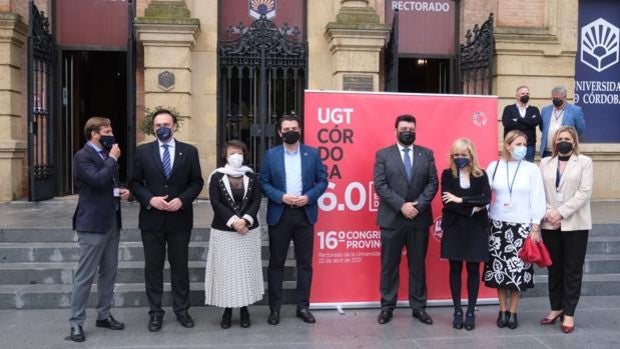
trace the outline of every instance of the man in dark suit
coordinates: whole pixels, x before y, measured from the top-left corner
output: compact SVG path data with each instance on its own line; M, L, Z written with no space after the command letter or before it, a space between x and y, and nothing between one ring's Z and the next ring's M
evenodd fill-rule
M188 249L193 221L193 203L203 188L203 182L197 149L193 146L176 140L173 136L177 123L176 116L166 109L160 109L153 115L153 128L158 139L150 143L142 145L137 148L129 185L132 192L141 205L139 216L139 222L145 257L145 282L147 298L150 306L148 329L153 332L162 329L164 311L162 307L163 283L163 270L167 247L173 303L173 309L180 324L187 328L194 327L194 322L188 312L190 291L189 286Z
M396 306L399 281L399 267L403 247L407 247L407 254L409 270L409 300L413 316L426 324L432 324L432 319L425 311L427 296L425 261L428 244L428 230L433 222L431 207L431 202L438 190L438 179L432 150L414 144L416 131L416 119L411 115L399 115L395 122L395 133L397 144L382 149L377 152L374 168L374 187L380 199L377 217L377 223L381 230L381 266L380 289L382 310L378 318L380 324L388 323L392 317L393 310Z
M504 138L510 130L519 130L525 133L527 137L527 152L525 158L528 161L533 162L535 157L536 133L537 126L542 130L542 119L538 108L528 104L530 97L530 92L528 86L519 86L516 91L516 103L506 106L503 111L502 119L502 123L504 127Z
M79 247L79 264L75 274L71 303L70 334L69 339L76 342L84 342L85 336L82 328L85 318L85 310L93 281L97 275L97 317L96 326L116 330L123 330L124 324L115 320L110 313L117 270L121 223L120 199L126 199L129 194L128 190L118 188L118 160L121 155L121 151L113 136L110 119L100 117L92 117L85 123L84 132L87 143L74 155L74 175L79 196L78 203L73 218L73 229L77 232Z
M308 323L315 323L315 319L308 309L312 277L312 263L314 232L314 227L318 214L317 200L327 188L327 174L317 149L300 143L301 127L299 119L295 116L283 116L279 122L278 133L283 140L283 145L273 147L267 151L263 160L260 174L261 190L268 200L267 222L269 226L270 256L268 271L268 288L270 312L268 323L276 326L280 320L280 310L282 302L282 286L286 256L292 238L297 265L297 287L296 291L297 317Z

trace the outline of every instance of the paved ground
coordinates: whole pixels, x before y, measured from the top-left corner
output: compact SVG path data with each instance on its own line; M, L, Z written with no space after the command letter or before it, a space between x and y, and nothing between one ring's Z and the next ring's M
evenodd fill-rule
M537 323L546 313L548 302L546 298L529 298L522 301L519 314L520 326L514 330L497 328L495 324L497 306L481 306L477 314L477 327L474 331L456 330L451 327L452 308L446 307L434 307L427 310L436 323L432 326L424 325L411 317L408 308L396 309L393 321L386 325L380 325L376 323L377 310L348 310L342 315L333 310L314 311L318 322L311 326L294 317L294 306L284 307L280 325L272 326L266 323L268 309L264 306L250 307L253 324L248 330L238 327L238 313L234 313L234 321L232 329L224 330L219 327L220 309L201 307L191 308L190 312L196 320L196 327L189 329L181 327L168 312L161 333L149 333L146 327L147 316L145 308L126 308L114 309L113 313L116 318L126 323L126 329L122 331L105 330L94 326L94 310L88 309L85 330L87 340L83 343L73 343L63 339L68 333L68 310L0 310L1 347L14 349L21 348L582 348L620 348L620 296L583 297L576 312L576 330L567 336L561 332L558 324L551 326L542 326Z

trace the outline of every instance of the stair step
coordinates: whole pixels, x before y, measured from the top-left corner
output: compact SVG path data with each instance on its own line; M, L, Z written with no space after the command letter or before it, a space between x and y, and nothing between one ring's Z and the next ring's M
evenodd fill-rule
M620 236L601 236L591 237L591 235L588 239L587 255L594 254L620 254Z
M581 296L595 296L618 295L618 290L620 290L620 273L615 273L613 274L584 274L582 279ZM548 278L547 274L543 272L544 274L535 272L534 280L535 288L521 293L522 297L537 297L548 296Z
M0 285L0 309L47 309L70 308L72 285ZM114 307L148 307L144 284L140 283L131 283L127 284L117 283L115 288L114 301ZM190 305L195 306L204 306L204 282L191 282L190 287ZM283 281L283 300L285 304L294 304L296 281ZM172 305L170 285L164 283L163 306L167 307ZM92 285L88 303L88 308L94 308L96 304L96 285ZM267 305L267 293L258 304ZM267 286L265 282L265 290Z
M51 263L10 263L0 264L0 279L4 284L25 285L32 284L30 285L41 284L45 285L64 284L73 284L74 276L77 263L73 262L53 262ZM144 283L144 261L123 262L119 262L116 283ZM204 282L205 265L205 261L189 261L189 274L190 282ZM284 281L296 280L296 274L295 261L290 259L285 261L284 276ZM169 264L165 262L164 273L164 281L169 283ZM262 260L263 273L266 279L268 261Z
M21 242L19 243L0 243L0 266L4 263L58 262L77 262L79 258L78 242L37 242L27 243ZM119 261L144 261L143 247L141 242L135 242L121 241L119 245ZM196 240L189 243L189 261L206 261L209 241ZM264 259L269 259L269 249L268 240L262 241L262 255ZM294 259L294 249L291 245L287 257L289 259Z

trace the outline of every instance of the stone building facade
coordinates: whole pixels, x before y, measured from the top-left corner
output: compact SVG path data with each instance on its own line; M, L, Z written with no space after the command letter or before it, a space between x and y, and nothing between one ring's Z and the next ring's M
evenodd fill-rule
M222 28L238 23L222 23L238 14L228 13L236 9L251 22L247 14L252 3L263 11L273 5L281 14L292 13L302 27L301 40L307 42L307 63L305 89L343 90L346 75L362 76L371 91L384 91L386 70L385 50L391 27L388 11L390 6L416 7L413 1L371 0L299 0L300 9L278 8L285 1L263 0L237 1L244 6L233 8L223 0L119 0L110 2L124 3L133 12L134 63L126 72L118 62L118 77L133 76L134 84L125 95L136 100L122 102L133 110L119 113L124 119L114 131L118 134L125 132L122 141L129 145L153 140L138 129L146 108L173 106L185 118L177 137L198 147L204 176L208 175L217 165L218 144L222 143L223 74L220 66L218 48L223 37ZM574 89L578 0L531 0L526 4L509 0L425 0L417 2L449 3L455 10L454 48L464 42L467 30L486 21L490 13L494 14L495 53L493 59L492 93L499 96L498 114L506 104L514 103L514 89L524 84L531 87L532 104L540 107L550 103L550 91L555 85L567 86L570 100ZM32 188L29 180L28 137L30 130L28 115L27 65L29 0L0 0L0 202L28 198ZM612 174L620 171L620 144L586 144L581 149L595 160L594 197L598 199L620 199L620 186L608 187ZM103 52L111 51L110 59L127 59L122 47L108 48L95 42L79 45L58 45L56 55L57 79L61 79L67 68L62 64L75 61L85 68L98 59L105 63ZM49 17L51 31L58 30L59 17L67 14L58 8L59 0L35 0L35 5ZM70 154L79 146L79 121L72 124L73 143L55 150L56 158L70 164ZM57 172L55 195L71 195L70 169ZM57 80L56 109L52 113L68 115L67 91L63 82ZM431 26L418 33L403 33L415 40L417 36L432 37L437 30ZM437 55L441 59L454 69L454 57ZM86 113L90 107L76 100L75 109ZM94 6L103 0L81 0ZM456 92L456 86L451 86L446 92ZM62 134L58 125L56 135ZM82 28L68 28L78 32ZM82 95L89 95L85 87Z

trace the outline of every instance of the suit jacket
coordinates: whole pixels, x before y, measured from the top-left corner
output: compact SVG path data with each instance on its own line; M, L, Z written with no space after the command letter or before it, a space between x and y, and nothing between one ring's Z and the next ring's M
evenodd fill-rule
M502 123L504 127L504 138L508 132L512 130L519 130L525 133L527 137L527 145L535 145L536 141L536 127L538 127L542 130L542 119L538 108L534 106L528 106L526 109L525 116L521 117L519 110L516 104L506 105L504 109L502 117Z
M78 203L73 218L73 230L82 232L105 233L110 230L114 215L116 215L119 230L121 225L121 219L119 199L114 197L114 178L118 178L117 174L118 170L118 164L114 159L109 157L104 161L92 146L87 144L75 154L73 162L74 166L73 170L78 190Z
M249 230L258 227L259 223L257 215L261 201L260 185L256 174L252 173L248 173L243 176L243 182L244 194L241 204L235 203L228 176L222 173L216 172L210 177L209 188L209 197L214 213L212 224L212 228L230 231L236 231L231 226L236 219L246 219L249 223Z
M582 135L585 129L585 121L583 112L581 107L565 102L566 103L563 115L562 126L574 126L580 136ZM548 105L542 108L541 115L543 124L542 125L542 132L540 148L540 154L544 153L548 140L548 132L554 106L552 105Z
M486 234L488 231L488 214L486 208L473 214L473 208L485 206L490 203L491 197L491 190L486 172L479 177L470 176L470 188L466 189L461 188L459 178L453 176L450 169L445 169L442 174L441 183L441 188L442 192L448 192L463 199L463 203L456 203L452 202L443 204L442 219L441 226L444 232L448 229L460 232L463 231L470 231L476 229L482 229Z
M170 178L166 178L159 152L159 145L157 140L137 147L129 183L130 190L141 205L139 216L139 229L147 231L160 231L164 229L175 232L185 232L191 230L193 226L193 203L203 188L203 182L197 149L194 146L175 140L175 155ZM168 195L168 201L178 197L182 202L182 208L175 212L161 211L152 207L149 202L155 196L165 196Z
M395 144L380 150L376 153L374 169L374 182L375 190L380 199L377 217L377 224L382 228L397 229L410 222L418 229L427 229L433 223L431 203L438 190L438 180L433 153L430 149L413 144L412 178L408 182L398 146ZM414 219L410 220L403 216L400 210L404 202L414 202L417 201L416 207L420 212Z
M268 199L267 224L274 225L278 223L284 210L284 206L282 201L282 197L286 192L286 178L284 160L284 147L281 145L270 148L266 153L263 160L260 175L261 190ZM317 149L300 143L301 160L302 186L302 195L308 196L308 204L303 207L310 223L313 224L317 221L318 213L317 199L325 192L328 183L326 170L321 160Z
M542 174L545 191L547 210L557 209L563 218L561 221L561 230L565 231L580 230L590 230L592 226L590 203L593 181L593 171L592 160L588 157L584 155L573 155L570 158L561 177L558 188L556 189L556 183L558 164L558 157L546 157L541 160L540 167ZM552 229L552 226L547 222L543 220L542 229ZM556 190L558 190L563 196L563 201L558 203Z

